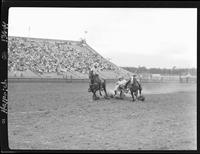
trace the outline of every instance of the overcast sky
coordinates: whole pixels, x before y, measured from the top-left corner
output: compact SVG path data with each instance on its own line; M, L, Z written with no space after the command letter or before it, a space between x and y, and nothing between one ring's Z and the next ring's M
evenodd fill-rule
M176 66L177 68L196 67L197 61L197 9L193 8L123 8L9 8L8 36L19 36L56 39L71 40L78 40L85 37L88 44L104 57L107 58L111 58L112 62L119 66L144 66L148 68L152 67L169 68ZM88 33L85 35L84 31Z

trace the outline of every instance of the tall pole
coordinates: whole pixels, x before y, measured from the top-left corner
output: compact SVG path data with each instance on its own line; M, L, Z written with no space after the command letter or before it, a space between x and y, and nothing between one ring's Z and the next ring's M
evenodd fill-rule
M86 42L86 36L88 32L88 31L85 30L84 33L84 39Z
M30 37L30 29L31 29L29 25L28 30L28 37Z

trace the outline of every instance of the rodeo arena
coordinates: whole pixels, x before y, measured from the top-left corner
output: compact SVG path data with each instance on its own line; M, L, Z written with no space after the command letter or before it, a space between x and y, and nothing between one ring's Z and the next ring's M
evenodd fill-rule
M67 40L59 40L23 37L9 36L8 41L8 111L9 146L11 149L72 150L192 150L196 149L196 90L196 76L189 71L186 71L181 74L160 74L148 72L134 71L130 71L124 67L118 66L102 56L91 46L83 39L79 41Z

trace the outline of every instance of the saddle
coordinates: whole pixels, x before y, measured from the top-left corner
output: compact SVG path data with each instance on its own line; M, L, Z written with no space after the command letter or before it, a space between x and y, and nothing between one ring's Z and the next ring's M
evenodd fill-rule
M93 78L95 79L93 80L96 80L98 82L104 82L104 79L102 78L97 74L95 74Z
M129 89L132 89L134 91L138 90L138 87L141 91L142 90L141 86L137 80L134 80L131 84L131 80L129 80L125 86L126 87Z

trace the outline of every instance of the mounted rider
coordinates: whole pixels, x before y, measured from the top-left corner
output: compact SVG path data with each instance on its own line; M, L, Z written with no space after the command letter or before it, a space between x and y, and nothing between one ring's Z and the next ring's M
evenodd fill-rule
M141 85L137 79L137 75L135 74L134 73L125 85L125 87L123 88L127 89L127 85L130 83L136 85L138 85L141 90L142 90Z
M98 63L94 63L90 69L92 71L93 71L94 76L95 75L98 75L99 73Z
M91 67L90 70L93 74L93 76L96 76L100 79L102 79L100 76L101 73L98 67L98 63L94 63ZM92 85L93 84L93 80L90 80L90 85ZM90 91L90 88L87 90Z
M96 62L97 63L94 63L90 69L90 71L92 71L94 76L98 76L99 79L102 79L101 75L102 77L101 72L98 66L100 65Z

